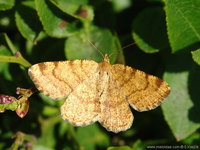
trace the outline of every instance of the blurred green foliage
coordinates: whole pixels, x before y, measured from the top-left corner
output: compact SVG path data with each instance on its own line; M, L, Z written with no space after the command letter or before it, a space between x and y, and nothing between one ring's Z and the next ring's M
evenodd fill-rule
M145 149L149 146L178 145L194 146L200 148L200 69L200 54L199 50L200 44L200 0L194 0L108 0L0 0L0 49L0 94L4 94L16 97L16 87L29 88L34 86L27 73L27 68L32 64L47 61L54 61L70 59L90 59L100 62L105 54L110 55L111 63L123 63L146 72L160 77L167 81L171 87L171 92L160 107L152 111L140 113L132 110L135 117L133 125L129 130L116 134L107 131L97 123L84 127L74 127L61 119L59 109L63 101L55 101L41 94L35 94L29 98L30 105L28 114L22 119L17 116L13 111L6 111L0 115L0 149L19 149L50 150L54 149L73 150L79 149L84 150L104 149L113 150L141 150ZM136 44L125 49L121 48L126 45L134 42ZM21 55L17 57L16 52L20 51ZM97 49L89 43L92 42L97 48Z

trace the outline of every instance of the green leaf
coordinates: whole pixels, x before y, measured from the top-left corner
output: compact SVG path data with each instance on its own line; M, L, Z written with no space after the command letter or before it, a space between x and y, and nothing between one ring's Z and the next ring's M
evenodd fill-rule
M119 39L116 35L114 38L115 40L116 50L118 51L118 55L116 59L116 63L119 64L125 64L125 60L122 47L121 48L121 44Z
M60 124L58 132L60 136L63 136L67 133L66 132L70 132L67 130L69 130L69 126L72 126L70 124L63 120L60 122ZM69 134L69 133L66 134L70 135Z
M20 64L25 67L29 67L32 65L25 59L24 58L14 45L10 39L7 35L8 34L3 34L4 36L4 38L7 44L11 51L14 56L6 56L0 55L0 62L7 62L16 63Z
M200 1L198 0L194 0L190 1L186 0L165 0L166 8L167 24L169 40L171 45L172 51L173 52L179 51L182 49L186 48L191 45L195 44L195 43L200 41L200 25L199 27L200 22L199 17L200 19L199 7L200 9Z
M72 15L76 13L81 5L86 5L88 2L88 0L75 0L77 1L69 0L50 0L51 2L64 12L66 12L68 14Z
M8 32L12 30L12 31L16 30L16 26L14 17L14 13L15 9L11 9L13 10L3 11L1 11L0 14L0 25L2 34L4 32ZM11 35L13 35L12 33Z
M0 104L0 112L4 112L6 110L13 110L11 111L17 110L15 109L19 106L18 105L17 101L14 101L14 102L7 104Z
M154 53L167 48L168 46L168 41L166 32L166 28L165 15L163 9L159 7L154 7L145 9L141 12L139 14L134 20L132 30L133 30L132 34L134 39L136 43L139 47L141 49L145 52L148 53Z
M187 138L182 141L182 143L186 144L187 145L194 145L194 147L198 147L197 146L199 143L200 136L200 132L196 131L198 132L196 132Z
M51 98L47 96L42 93L39 93L38 96L47 104L51 106L55 106L56 105L56 101L52 100Z
M133 147L133 149L139 150L143 150L145 146L146 147L145 143L146 144L147 143L142 142L139 138L138 140L134 142Z
M0 52L0 62L5 62L16 63L20 64L25 67L30 67L31 65L27 60L23 58L23 57L14 45L10 39L7 35L8 34L0 34L0 38L3 42L4 45L1 46L5 47L3 46L7 44L10 49L10 50L14 56L8 56L2 55Z
M1 0L0 3L0 10L6 10L10 9L14 6L15 0Z
M11 94L9 93L11 85L11 81L13 80L10 72L9 65L10 67L9 63L1 62L0 63L0 75L1 73L0 83L1 87L0 85L0 91L2 91L6 93ZM9 50L2 46L0 46L0 55L10 55L10 54Z
M66 15L62 12L56 7L53 4L46 0L35 0L35 5L40 19L47 34L53 37L61 38L73 35L76 32L78 32L77 23L77 22L71 20L73 19Z
M84 1L78 0L79 1L65 0L50 0L51 2L61 10L67 14L75 18L81 20L83 24L86 29L87 31L87 29L94 17L94 11L92 7L86 5L88 2L88 0L82 0Z
M159 146L162 145L168 145L166 144L170 142L168 140L170 139L160 139L160 138L155 140L149 139L151 140L145 140L143 141L139 139L135 141L132 147L133 147L133 150L139 150L154 149L152 148L156 149L159 149Z
M3 34L3 40L5 40L6 44L7 44L11 51L14 56L5 56L0 54L0 62L5 62L16 63L20 64L25 67L29 67L32 65L25 59L24 59L20 52L19 52L15 46L7 35L8 34Z
M95 27L91 29L89 38L84 32L82 32L74 36L70 37L66 40L65 47L65 53L67 58L72 60L77 59L90 59L100 62L102 61L105 54L108 54L111 63L114 63L118 54L117 48L116 46L115 39L109 30L105 29L100 29Z
M200 49L199 49L195 51L190 52L192 53L192 57L195 62L199 65L200 65Z
M20 32L23 36L25 38L33 42L38 36L42 29L41 23L39 22L38 17L35 10L35 6L33 1L25 1L18 5L17 10L15 14L15 16L16 24ZM30 18L31 15L31 20Z
M172 131L177 140L179 141L186 138L187 137L197 130L200 126L200 116L199 118L200 110L200 100L199 102L200 97L199 92L200 94L200 87L199 89L200 81L200 67L195 64L191 59L191 57L187 52L185 53L184 53L173 55L169 58L168 59L166 70L168 71L164 74L164 79L168 82L171 87L171 92L162 105L163 112L166 120Z
M39 144L37 144L33 146L33 150L54 150L54 148L48 148L47 146L40 144L42 145Z
M128 146L121 146L119 147L110 147L106 149L108 150L131 150L133 149Z
M7 35L8 34L3 34L6 42L11 51L14 56L18 50L17 49L14 45L10 39Z
M82 148L88 150L95 150L95 148L97 145L101 147L102 147L106 148L104 147L108 146L109 142L108 136L104 134L104 133L100 131L96 124L94 124L84 127L80 127L78 128L76 136L77 140Z
M45 105L43 109L42 110L42 114L46 116L54 116L60 114L59 111L59 109L58 108L46 105L46 107Z
M39 137L37 144L42 145L44 145L49 148L54 148L56 144L56 140L54 132L56 131L54 131L55 129L55 125L61 121L61 118L58 116L54 116L45 120L44 119L40 119L41 127L41 135L43 135Z
M131 0L122 0L124 1L120 0L112 0L114 11L119 13L120 12L130 7L132 2Z
M51 2L63 11L69 14L73 14L76 13L76 12L79 8L80 5L75 2L77 1L72 2L74 1L68 0L50 0Z
M147 0L147 2L155 3L156 2L162 2L164 0Z
M84 24L87 24L89 21L89 24L92 20L93 22L94 16L94 11L92 7L90 6L85 5L81 7L76 13L76 18L81 19L79 20L83 21Z

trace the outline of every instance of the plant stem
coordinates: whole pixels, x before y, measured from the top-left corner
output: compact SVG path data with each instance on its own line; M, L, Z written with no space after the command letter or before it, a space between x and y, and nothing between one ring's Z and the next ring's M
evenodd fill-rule
M0 55L0 62L4 62L17 63L25 67L30 67L31 65L27 60L22 57L24 56L17 56L19 57L13 56L6 56Z

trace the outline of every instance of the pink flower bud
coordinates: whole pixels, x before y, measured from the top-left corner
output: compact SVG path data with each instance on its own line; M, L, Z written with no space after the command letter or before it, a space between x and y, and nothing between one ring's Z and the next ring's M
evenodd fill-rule
M17 100L16 98L11 96L0 94L0 104L7 104Z
M28 100L20 104L16 110L16 114L21 118L23 118L27 113L29 109L29 101Z

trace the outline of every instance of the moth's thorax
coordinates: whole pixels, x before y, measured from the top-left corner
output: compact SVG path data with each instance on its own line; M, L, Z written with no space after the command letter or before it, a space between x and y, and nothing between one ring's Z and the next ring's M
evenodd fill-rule
M100 93L105 89L108 84L109 80L109 74L111 67L111 65L109 61L109 58L106 54L103 60L99 65L99 75L98 86L98 90Z
M104 71L109 71L111 66L109 59L109 58L106 54L103 60L99 65L99 70Z
M100 95L101 95L101 94L108 84L109 80L109 76L110 64L108 58L108 56L106 59L106 55L104 59L99 65L99 71L98 75L99 73L99 78L97 87Z

